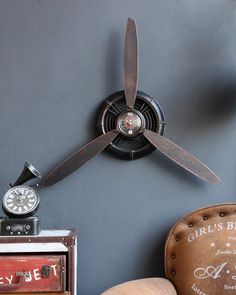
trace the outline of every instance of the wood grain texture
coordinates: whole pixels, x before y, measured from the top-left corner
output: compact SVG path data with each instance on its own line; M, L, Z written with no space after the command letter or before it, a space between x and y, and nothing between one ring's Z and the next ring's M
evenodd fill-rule
M175 289L170 281L166 279L162 278L150 278L146 279L143 279L131 281L118 285L109 289L101 294L102 295L177 295Z

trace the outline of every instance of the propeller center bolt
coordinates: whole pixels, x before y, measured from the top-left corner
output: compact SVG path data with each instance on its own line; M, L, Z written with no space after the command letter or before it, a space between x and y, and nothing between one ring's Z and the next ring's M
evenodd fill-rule
M130 111L126 111L120 114L117 119L117 127L119 132L128 137L133 137L138 135L145 127L145 120L142 114L139 112L135 110L128 110Z

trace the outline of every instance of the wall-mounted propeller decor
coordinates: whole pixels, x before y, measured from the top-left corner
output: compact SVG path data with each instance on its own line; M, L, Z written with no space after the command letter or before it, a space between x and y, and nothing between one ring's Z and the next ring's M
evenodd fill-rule
M47 175L42 184L46 186L54 184L73 172L80 167L97 154L106 149L117 156L127 159L133 159L141 157L151 152L156 148L166 156L182 167L198 177L210 183L216 183L220 182L219 177L205 165L192 155L182 148L163 136L165 125L165 121L163 112L157 100L142 92L137 90L138 78L138 48L137 33L135 21L129 18L127 24L125 40L124 65L124 90L110 95L103 103L99 116L98 122L99 136L83 147L77 150Z

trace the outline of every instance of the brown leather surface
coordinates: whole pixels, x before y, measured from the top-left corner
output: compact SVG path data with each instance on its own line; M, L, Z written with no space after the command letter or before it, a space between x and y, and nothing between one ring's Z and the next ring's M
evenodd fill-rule
M177 294L171 282L166 279L160 278L149 278L147 279L143 279L131 281L116 286L112 288L111 288L100 295L177 295Z
M165 255L165 268L166 276L172 281L176 288L178 295L190 295L194 294L203 295L213 295L236 294L236 204L222 204L200 209L186 216L175 225L170 232L166 242Z

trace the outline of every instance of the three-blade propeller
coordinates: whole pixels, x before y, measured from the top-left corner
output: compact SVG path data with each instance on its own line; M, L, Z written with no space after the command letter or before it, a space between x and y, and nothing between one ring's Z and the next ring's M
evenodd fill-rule
M96 138L80 149L77 150L46 176L41 185L49 186L59 181L79 168L97 154L104 150L116 137L120 132L124 135L130 136L129 134L125 134L122 130L124 123L130 126L134 126L136 133L134 132L133 136L142 133L151 144L161 152L176 163L198 177L210 183L216 183L220 182L219 177L205 165L185 150L158 133L145 129L145 124L142 124L141 115L138 111L135 110L135 104L137 92L138 76L138 46L137 33L135 21L129 18L127 25L125 39L124 70L124 82L125 96L127 107L127 113L122 114L121 123L117 122L117 128L102 135Z

